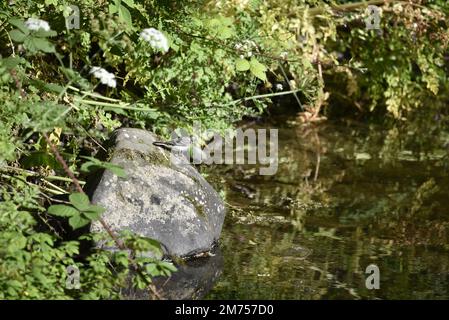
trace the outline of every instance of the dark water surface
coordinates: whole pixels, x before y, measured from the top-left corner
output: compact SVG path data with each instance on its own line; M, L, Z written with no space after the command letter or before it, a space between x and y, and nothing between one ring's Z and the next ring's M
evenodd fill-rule
M249 165L215 166L207 179L215 182L216 190L223 190L229 209L222 235L221 244L224 260L222 275L205 298L210 299L348 299L369 298L392 299L449 299L449 180L448 149L449 135L443 131L422 129L418 126L386 128L361 124L335 123L328 122L315 125L303 126L294 119L283 120L278 123L262 124L258 126L279 128L279 168L274 176L261 176L256 167ZM365 268L375 263L380 269L380 290L368 290L365 285Z

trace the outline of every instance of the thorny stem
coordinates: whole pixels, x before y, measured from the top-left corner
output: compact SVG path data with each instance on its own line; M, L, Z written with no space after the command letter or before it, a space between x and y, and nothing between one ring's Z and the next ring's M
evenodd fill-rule
M143 279L147 282L148 287L152 292L158 299L162 300L161 295L157 292L156 288L147 281L141 269L134 260L131 255L131 250L127 248L125 244L121 241L120 241L115 233L105 221L100 217L98 221L100 222L102 226L113 240L116 244L119 249L123 250L128 252L128 259L130 262L133 269L141 275ZM55 156L58 162L62 165L65 172L72 180L77 190L81 193L86 194L82 188L78 180L70 169L65 161L62 157L54 144L50 140L47 134L43 132L43 135L52 152Z
M67 175L72 179L72 182L75 186L78 192L85 194L85 193L80 184L78 180L70 169L65 161L60 154L56 147L51 141L46 133L42 133L47 143L50 148L56 159L62 166ZM116 244L122 251L128 249L124 245L118 238L114 231L110 227L104 220L103 218L100 218L99 221L103 227Z
M296 89L298 90L294 90L279 92L275 93L263 94L247 97L242 98L234 100L228 103L224 104L216 105L219 106L226 106L233 105L238 103L247 101L252 100L260 99L264 98L268 98L276 96L280 96L284 95L293 94L300 91L300 89Z
M132 252L123 242L119 240L116 234L104 220L104 219L100 217L99 221L102 226L113 240L119 249L126 251L128 254L128 260L131 264L132 269L139 273L147 284L147 286L158 299L162 299L161 295L160 295L156 289L147 279L142 271L140 267L134 260L132 256ZM50 149L54 155L56 159L62 166L67 175L68 175L78 191L81 193L86 194L82 188L79 180L75 176L59 152L56 147L51 141L46 133L42 133ZM16 71L14 69L9 72L15 82L16 87L19 91L22 98L25 99L26 97L26 93L23 89L20 81L17 76Z
M73 172L72 172L54 144L51 141L46 133L42 133L47 143L50 148L56 159L62 166L67 175L70 177L78 192L85 194L84 190L83 190L79 181L75 176ZM110 227L104 220L103 218L100 218L99 221L102 226L120 249L123 250L127 250L126 246L119 240L115 233ZM20 80L18 78L15 70L11 70L10 72L15 82L16 87L19 91L22 98L26 98L26 94L22 87Z

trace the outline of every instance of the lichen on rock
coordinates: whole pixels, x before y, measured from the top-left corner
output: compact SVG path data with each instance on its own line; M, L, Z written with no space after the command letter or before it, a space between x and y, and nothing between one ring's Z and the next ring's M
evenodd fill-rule
M157 138L154 134L143 130L126 128L118 130L115 135L115 145L111 162L123 167L127 174L127 178L119 178L111 172L106 170L93 194L93 202L106 208L103 218L115 231L128 230L143 236L160 241L166 255L183 257L210 250L219 238L225 215L225 208L218 194L197 171L194 167L184 164L180 167L171 163L171 156L169 152L153 145ZM94 232L101 231L101 226L97 223L93 223L90 229Z

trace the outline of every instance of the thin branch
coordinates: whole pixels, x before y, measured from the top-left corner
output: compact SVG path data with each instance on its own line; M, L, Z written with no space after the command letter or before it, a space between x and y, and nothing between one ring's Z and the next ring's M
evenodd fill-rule
M241 98L230 102L226 104L219 104L214 106L226 106L233 105L238 103L247 101L252 100L260 99L265 98L270 98L270 97L286 95L293 94L300 91L298 88L297 90L293 90L281 92L273 93L266 94L256 95L249 97Z
M282 72L286 82L291 90L293 90L292 85L291 87L290 81L289 81L286 73L282 65L283 64L280 64L281 72ZM295 90L293 93L293 94L302 112L303 111L304 111L303 105L302 105L300 100Z
M65 161L60 154L56 147L51 141L46 133L42 133L47 143L50 148L56 159L62 166L67 175L72 179L72 182L75 186L78 192L85 194L85 193L80 184L78 180L70 169ZM126 246L119 240L115 233L110 227L104 220L103 218L100 218L99 221L103 227L116 244L121 250L127 250Z

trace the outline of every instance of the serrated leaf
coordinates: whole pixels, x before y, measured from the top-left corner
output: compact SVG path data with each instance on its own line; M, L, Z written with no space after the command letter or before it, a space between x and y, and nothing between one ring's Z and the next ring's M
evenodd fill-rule
M150 264L145 265L145 270L150 276L154 277L159 275L159 271L156 264L152 263L148 263Z
M19 30L17 29L16 29L9 31L9 34L11 38L14 42L22 43L25 39L28 36Z
M245 59L238 58L236 62L236 70L241 72L246 71L250 69L250 63Z
M40 30L34 31L31 36L43 38L49 37L53 37L57 35L57 32L53 30L46 31L41 29Z
M177 270L177 268L170 262L163 261L158 264L163 268L167 269L172 272L178 271Z
M267 69L264 65L260 63L257 59L253 58L252 58L250 62L250 72L258 78L264 81L267 81L266 73Z
M105 212L107 210L103 207L98 205L90 205L88 209L85 211L94 212L95 212L101 215L101 214Z
M2 59L0 61L2 67L6 67L8 70L11 69L15 68L18 65L23 62L23 60L22 58L14 57L10 57Z
M55 48L54 45L47 40L43 38L33 38L32 41L37 49L47 53L50 53L55 52Z
M97 211L83 211L83 216L92 221L98 220L101 216L101 212Z
M44 38L39 38L29 37L24 40L24 43L29 50L33 52L40 51L47 52L45 53L50 53L55 52L55 48L54 45Z
M75 215L78 215L78 210L70 206L64 205L53 205L48 208L48 213L55 216L64 217L71 217Z
M12 25L16 27L25 34L28 35L30 32L30 30L25 26L24 21L14 18L12 18L7 21Z
M73 216L69 219L69 223L70 225L74 230L82 227L88 224L89 224L90 220L81 216L82 215L78 214Z
M70 194L69 199L71 204L76 208L81 211L83 211L88 210L88 209L90 206L90 201L88 197L88 196L83 193L77 192L78 193L74 193Z

